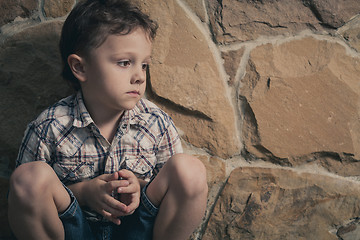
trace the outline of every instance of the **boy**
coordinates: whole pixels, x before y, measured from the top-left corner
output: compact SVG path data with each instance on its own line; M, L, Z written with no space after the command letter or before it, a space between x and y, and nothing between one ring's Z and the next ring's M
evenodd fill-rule
M207 194L206 171L201 162L196 158L183 154L179 137L170 117L150 102L142 98L145 90L147 69L151 59L151 46L156 30L156 24L134 6L123 0L91 0L79 2L69 15L63 26L60 43L60 49L64 65L63 74L64 78L70 81L78 93L60 101L45 111L34 121L29 124L18 155L17 166L10 180L9 203L9 220L11 228L18 239L172 239L187 239L202 219L205 210Z

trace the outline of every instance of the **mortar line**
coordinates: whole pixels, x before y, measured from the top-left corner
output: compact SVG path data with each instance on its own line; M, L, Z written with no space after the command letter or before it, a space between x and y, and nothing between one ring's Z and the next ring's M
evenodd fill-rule
M45 16L44 7L44 0L38 0L38 9L39 17L41 22L45 22L47 20Z
M208 48L213 55L214 61L218 71L224 87L226 97L230 106L233 110L234 115L236 112L236 107L235 109L236 103L231 96L233 95L231 90L227 82L228 80L228 76L226 72L223 64L223 60L221 56L221 52L217 46L212 40L210 30L206 27L204 25L198 17L189 8L184 2L180 0L175 0L178 4L184 11L190 19L195 25L204 37L207 43ZM238 142L240 148L243 148L241 143L239 134L240 130L236 120L235 122L236 134L235 138Z

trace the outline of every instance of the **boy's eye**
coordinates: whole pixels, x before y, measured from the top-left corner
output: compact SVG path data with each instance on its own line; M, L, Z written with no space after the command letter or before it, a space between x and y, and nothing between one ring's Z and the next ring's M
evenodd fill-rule
M131 61L129 60L124 60L122 61L118 61L117 64L122 67L126 67L130 65L131 63Z
M149 64L144 63L143 65L142 63L142 69L145 70L146 70L149 65Z

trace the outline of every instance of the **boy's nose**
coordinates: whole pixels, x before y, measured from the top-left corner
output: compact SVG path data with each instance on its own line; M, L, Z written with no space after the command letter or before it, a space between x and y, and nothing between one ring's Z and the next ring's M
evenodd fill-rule
M146 78L146 70L143 70L141 65L140 69L139 66L135 71L133 75L131 80L131 84L143 84L141 83L145 82Z

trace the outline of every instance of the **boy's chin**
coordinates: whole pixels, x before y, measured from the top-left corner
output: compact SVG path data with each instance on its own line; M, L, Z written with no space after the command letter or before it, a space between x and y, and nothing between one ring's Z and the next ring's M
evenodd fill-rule
M131 110L136 106L137 102L136 103L130 104L122 105L119 110L126 111Z

